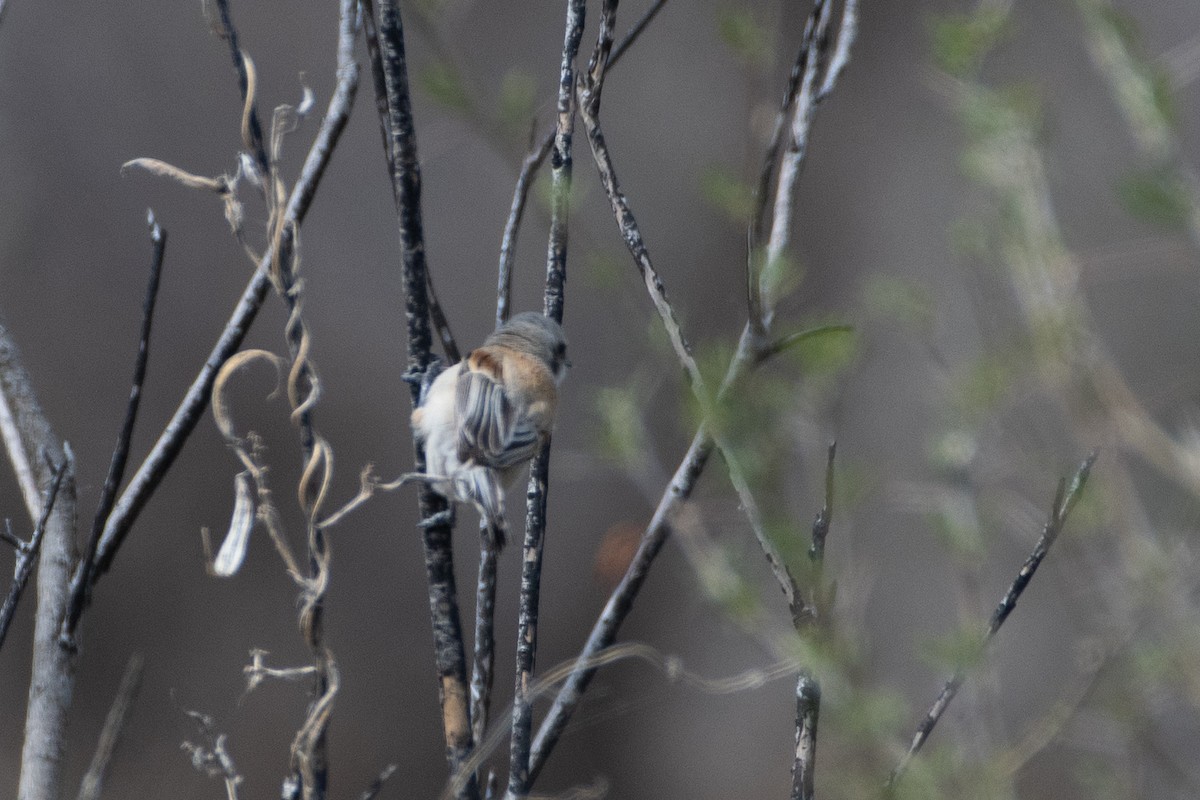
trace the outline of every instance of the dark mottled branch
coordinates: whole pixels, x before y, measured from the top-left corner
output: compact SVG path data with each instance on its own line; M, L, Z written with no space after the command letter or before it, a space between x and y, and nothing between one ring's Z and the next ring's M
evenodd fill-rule
M554 128L549 129L536 146L532 146L524 159L514 191L514 195L502 240L498 274L497 326L507 320L510 313L510 295L517 237L529 187L545 159L555 144L558 127L557 123ZM607 60L607 68L612 68L640 37L649 25L666 4L667 0L655 0L614 48Z
M373 0L363 0L364 35L371 64L376 103L389 175L395 176L395 153L392 144L388 82L384 72L383 61L380 54L379 33L376 23ZM457 363L461 356L447 318L436 292L431 275L427 269L424 278L426 286L426 302L429 318L450 364ZM398 185L394 179L392 185L394 197L399 212L400 197L397 193Z
M792 778L791 800L813 800L818 721L821 693L818 683L807 672L802 672L798 680L796 691L797 717L796 724L796 739Z
M1094 452L1082 462L1069 483L1064 480L1059 482L1051 512L1037 543L991 616L987 627L977 649L979 653L985 649L1014 608L1018 600L1062 530L1084 487L1097 456ZM886 793L890 798L914 756L922 747L948 707L966 678L966 668L960 666L946 683L918 726L907 751L893 770L886 784Z
M238 34L233 24L228 0L215 0L218 11L219 34L228 41L233 65L237 73L239 90L246 109L244 120L243 139L246 146L251 152L262 175L267 175L270 171L262 130L255 104L246 100L251 99L251 76L246 64L246 60L238 42Z
M482 547L480 558L477 587L474 655L470 688L472 737L478 748L486 733L494 674L494 621L497 578L497 551L495 547Z
M545 531L549 470L550 442L548 438L541 450L532 460L527 495L526 529L523 550L510 755L510 769L506 797L512 800L524 799L532 784L531 763L533 698L530 694L536 656L541 573ZM583 32L586 8L585 0L568 0L556 109L556 129L550 156L552 168L552 209L547 251L544 314L561 323L564 311L569 209L572 176L576 70L575 62Z
M396 200L400 240L408 342L407 372L414 406L420 401L420 379L432 365L431 338L420 193L421 183L408 80L402 20L398 0L380 0L378 26L380 71L383 75L387 113L387 142L393 190ZM453 777L458 776L472 749L466 662L453 566L450 526L446 523L425 527L423 537L437 670L447 757ZM447 508L444 500L423 484L418 498L421 517L427 519ZM478 798L478 783L472 774L462 785L459 798ZM415 471L425 470L423 449L414 442Z
M143 312L132 381L124 419L111 460L91 529L80 563L72 577L69 604L61 635L65 642L70 642L90 593L96 554L105 525L114 505L126 468L132 436L135 426L148 362L150 338L164 257L167 235L154 218L153 212L148 213L152 251L150 272L143 304Z
M702 423L671 481L661 498L636 552L620 583L614 590L589 635L571 672L562 685L533 742L530 764L530 780L535 779L579 704L599 665L594 663L595 655L612 644L671 528L670 521L680 505L689 498L699 476L703 471L715 445L708 427ZM755 337L753 326L746 324L717 396L718 402L764 359L784 348L764 349L766 343ZM853 21L856 5L848 2L843 18L839 44L847 55L854 28ZM777 189L777 197L781 191L795 192L794 182ZM832 90L832 80L822 85Z
M813 523L811 535L811 543L808 555L817 572L816 577L819 583L820 571L823 565L825 549L825 543L832 523L833 511L834 477L834 465L837 445L835 440L829 444L827 451L823 505Z

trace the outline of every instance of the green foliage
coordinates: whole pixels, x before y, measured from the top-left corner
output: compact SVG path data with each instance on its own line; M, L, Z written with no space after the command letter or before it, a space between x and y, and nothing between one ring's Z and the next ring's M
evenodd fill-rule
M993 233L985 223L977 218L967 217L962 217L951 222L948 237L950 246L955 253L962 257L981 259L986 259L991 257L994 238Z
M969 364L960 377L953 382L952 398L959 411L970 417L987 415L1008 398L1016 385L1020 382L1026 367L1021 351L999 348L978 358Z
M922 659L930 665L948 671L959 669L970 669L981 661L984 651L982 647L981 631L985 628L983 621L971 621L955 630L927 641L921 648Z
M524 138L527 134L533 118L536 99L536 82L531 74L514 68L505 74L500 89L497 112L498 120L502 130L510 136Z
M963 77L977 72L985 56L1009 31L1008 12L1002 9L983 8L973 13L952 13L936 16L932 19L931 34L934 58L940 68L953 75Z
M599 390L594 400L594 406L601 424L602 445L604 454L620 464L636 471L643 466L645 459L646 433L642 420L642 402L635 388L629 387L607 387Z
M624 287L635 267L630 261L628 250L616 252L609 250L591 250L586 253L583 271L583 276L589 287L599 290L614 291Z
M781 298L788 296L798 288L803 278L802 266L786 253L782 253L777 257L769 259L762 258L765 253L754 255L759 266L759 284L764 306L772 309Z
M927 287L909 279L876 273L868 278L862 290L862 300L868 311L883 318L892 320L921 332L932 332L936 314L935 303L931 292Z
M859 352L859 338L856 331L837 326L835 322L818 335L806 337L798 341L784 353L799 364L801 373L807 382L821 376L835 377L849 367L857 357ZM820 322L807 327L816 329Z
M734 53L743 62L748 66L758 68L768 68L775 60L773 37L770 28L757 20L754 13L750 8L739 6L727 6L718 10L717 24L720 38Z
M1117 187L1118 195L1125 209L1134 217L1172 229L1184 229L1192 212L1191 196L1187 186L1176 172L1165 167L1148 170L1132 172L1123 177Z
M747 184L721 166L713 165L705 168L701 176L701 191L707 202L724 213L730 221L738 225L746 225L754 210L754 190Z
M430 98L447 109L459 113L464 113L470 110L471 104L467 90L461 76L456 67L444 62L433 62L418 73L418 85Z

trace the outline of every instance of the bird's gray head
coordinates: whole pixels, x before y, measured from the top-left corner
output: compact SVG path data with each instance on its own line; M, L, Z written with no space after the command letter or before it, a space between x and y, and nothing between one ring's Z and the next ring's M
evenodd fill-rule
M570 364L566 356L567 341L560 325L552 319L538 312L518 313L498 328L487 339L484 345L500 345L535 356L543 361L554 376L556 383L561 383Z

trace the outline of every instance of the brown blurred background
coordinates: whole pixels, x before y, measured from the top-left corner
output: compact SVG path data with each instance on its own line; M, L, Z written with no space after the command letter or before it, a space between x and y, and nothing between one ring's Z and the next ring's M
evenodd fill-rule
M818 508L824 443L836 436L846 483L828 554L859 652L856 680L899 701L890 747L900 746L947 671L924 656L929 641L958 625L962 605L986 615L1033 543L1055 482L1087 452L1032 407L980 424L985 483L1016 510L985 526L985 557L967 582L904 488L935 480L929 453L949 417L944 371L978 360L1015 304L1002 274L952 247L954 225L987 203L959 166L964 138L929 51L933 15L968 10L967 3L865 3L849 70L818 116L797 208L793 251L804 281L780 309L780 330L827 318L856 325L858 355L811 393L794 361L771 367L774 379L797 386L795 414L778 423L787 471L771 500L803 522ZM226 46L210 34L198 3L54 4L12 0L0 28L0 313L18 341L50 421L75 450L86 530L125 404L149 254L144 218L149 206L170 235L135 459L146 452L213 344L251 271L214 198L120 166L145 155L209 176L235 169L240 105ZM229 581L205 576L199 530L227 526L238 464L207 417L141 518L87 615L68 755L71 786L83 772L128 655L145 654L146 679L110 777L109 797L218 797L222 787L193 770L179 743L197 736L184 708L213 714L245 779L242 797L275 796L306 701L305 686L272 682L244 697L242 669L252 648L265 648L276 667L304 663L292 587L264 536L255 536L244 571ZM750 181L808 9L784 3L670 3L607 81L603 119L620 177L689 336L703 354L731 345L743 325L744 230L712 198L722 175ZM1018 3L1008 40L987 59L984 81L1032 85L1043 103L1046 168L1059 221L1100 336L1148 408L1173 431L1193 420L1200 363L1196 253L1184 236L1130 217L1113 188L1137 159L1133 141L1105 81L1090 61L1073 4ZM615 228L582 137L578 137L566 317L574 364L557 429L538 662L545 669L576 654L608 591L594 564L605 531L646 522L661 489L605 458L598 393L637 381L653 459L673 470L691 434L681 415L683 382ZM476 344L492 327L497 250L529 119L500 125L501 98L529 90L540 131L550 120L562 39L562 3L492 4L454 1L407 7L429 260L460 345ZM325 392L315 420L337 452L336 496L349 498L367 461L388 477L411 466L397 231L367 74L352 118L301 233L306 309ZM415 502L407 492L379 498L332 533L333 573L326 626L344 683L330 733L333 797L355 797L387 762L400 767L381 797L434 797L445 774ZM640 662L606 667L537 785L541 793L600 783L612 797L767 798L787 792L795 712L791 677L726 695L676 685ZM1080 644L1097 631L1096 608L1068 575L1082 556L1102 575L1114 551L1078 525L1035 582L987 659L995 693L962 702L934 734L934 744L969 737L988 697L994 736L1011 742L1061 696ZM678 547L668 543L622 635L677 655L694 674L722 678L773 660L705 595ZM260 108L296 101L307 83L323 109L333 86L336 3L234 3L242 45L258 66ZM254 371L239 381L238 422L266 435L276 494L295 529L296 441L266 376ZM15 792L32 627L30 593L0 658L0 795ZM714 459L697 492L709 526L783 621L786 613L738 512L721 463ZM1088 797L1068 768L1105 749L1069 725L1066 734L1026 765L1014 782L1021 797ZM1182 53L1200 37L1200 5L1162 1L1121 4L1138 20L1147 57ZM543 191L522 232L515 307L539 308L547 223ZM515 547L502 556L496 700L509 700L518 560ZM882 276L920 290L933 314L923 331L877 312L865 297ZM1138 796L1192 796L1200 770L1161 767L1127 753ZM1200 735L1195 713L1145 714L1155 720L1143 733L1176 765ZM1188 541L1200 519L1195 502L1145 481L1156 524ZM1183 161L1200 164L1195 73L1175 85ZM770 53L755 64L721 37L731 15L745 14L769 35ZM474 581L474 517L462 514L457 566L466 620ZM246 345L283 350L281 303L270 297ZM29 527L13 480L0 480L0 509L22 533ZM824 724L845 736L853 725L834 721L852 684L832 683ZM315 129L311 122L288 140L284 167L294 175ZM818 755L818 787L860 767ZM435 78L452 63L466 92L457 108ZM262 207L249 205L247 229L263 223ZM642 11L622 6L620 30Z

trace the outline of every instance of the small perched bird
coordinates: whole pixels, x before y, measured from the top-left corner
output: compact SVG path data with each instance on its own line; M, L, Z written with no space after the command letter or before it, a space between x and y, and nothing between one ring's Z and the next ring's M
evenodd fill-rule
M537 452L552 430L557 400L557 389L570 365L566 358L566 340L560 324L540 313L524 311L503 324L463 360L441 373L431 384L421 406L412 413L412 426L424 444L427 478L432 488L452 502L469 502L479 510L486 542L500 549L505 543L504 491L516 477L521 466Z

